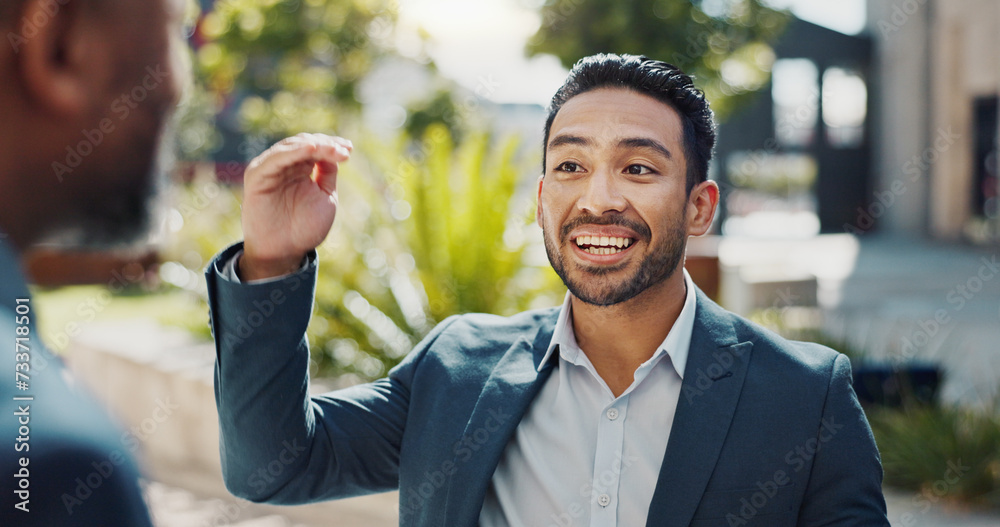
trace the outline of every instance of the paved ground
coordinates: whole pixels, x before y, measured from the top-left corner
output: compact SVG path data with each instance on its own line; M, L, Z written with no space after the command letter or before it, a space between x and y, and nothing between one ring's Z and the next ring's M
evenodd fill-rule
M146 498L156 527L220 527L224 526L245 527L393 527L398 525L396 493L383 494L304 506L283 507L255 504L234 497L223 492L205 492L157 481L151 481L145 484Z
M726 239L720 247L720 259L730 274L758 275L765 274L776 279L815 276L819 287L818 301L824 312L827 332L864 351L871 360L935 362L945 369L945 381L941 394L941 401L979 407L995 406L1000 377L1000 247L973 247L897 238L867 236L859 239L846 235L832 235L802 241ZM767 306L781 307L785 299L779 293Z
M991 513L962 510L939 503L934 503L926 497L914 494L888 490L886 494L889 521L893 527L1000 527L1000 512Z

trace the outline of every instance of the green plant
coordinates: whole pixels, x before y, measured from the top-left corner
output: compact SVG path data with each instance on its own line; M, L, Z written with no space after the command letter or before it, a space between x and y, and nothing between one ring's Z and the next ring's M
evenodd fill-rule
M431 124L420 142L413 143L402 137L393 146L366 139L352 161L345 165L340 180L341 207L333 233L320 249L321 262L316 315L310 330L311 343L326 353L313 354L319 370L330 375L354 375L364 380L378 377L394 364L440 320L455 313L478 312L510 314L540 303L551 305L558 302L559 281L549 267L525 265L524 256L534 208L530 188L517 183L535 160L520 158L516 139L497 142L488 134L471 134L457 146L444 124Z
M376 379L394 365L438 322L451 314L471 312L510 314L533 306L558 304L563 289L549 265L531 265L524 261L533 230L539 244L541 239L533 225L534 185L521 179L538 161L522 155L515 139L497 141L488 134L469 134L456 146L444 124L431 124L422 141L414 142L402 135L390 145L371 137L359 138L352 160L342 165L338 180L339 210L331 234L318 249L320 263L314 313L308 332L312 349L313 373L318 376L348 376L348 382ZM170 218L172 242L164 252L167 281L179 287L203 294L202 282L192 279L217 251L240 238L240 188L217 184L209 174L198 174L192 183L176 186Z
M202 86L218 98L220 107L235 102L240 105L239 112L247 130L279 137L303 131L329 131L343 128L344 117L352 115L359 105L355 95L359 82L380 57L393 54L391 42L399 7L392 0L228 0L217 2L199 26L199 37L205 41L195 55L195 67Z
M918 406L914 405L895 410L877 408L869 410L868 416L881 454L886 485L919 492L929 501L947 500L961 502L976 506L1000 507L1000 416L995 412L976 411L954 407Z

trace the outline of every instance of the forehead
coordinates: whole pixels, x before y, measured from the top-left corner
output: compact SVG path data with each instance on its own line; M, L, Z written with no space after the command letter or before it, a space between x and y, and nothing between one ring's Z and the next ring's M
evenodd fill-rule
M683 133L681 118L674 108L650 96L621 88L599 88L576 96L567 101L559 110L550 129L550 140L562 134L579 136L608 141L628 137L646 137L656 139L669 147L681 145Z

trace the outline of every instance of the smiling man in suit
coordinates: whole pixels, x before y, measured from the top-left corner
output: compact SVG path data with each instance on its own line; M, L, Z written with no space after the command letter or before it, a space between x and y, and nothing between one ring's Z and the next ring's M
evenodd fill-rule
M569 526L887 525L878 454L867 422L853 392L848 359L818 345L787 341L721 309L696 288L682 266L687 237L708 232L720 192L706 176L715 136L712 112L690 78L669 64L636 56L598 55L580 60L553 99L545 129L544 174L539 178L537 214L549 259L569 290L562 307L503 317L477 314L452 317L438 325L385 380L313 397L308 396L306 331L315 283L317 246L329 232L337 209L336 174L352 148L345 139L305 134L281 142L252 163L247 172L243 216L245 242L224 250L207 271L218 353L216 388L225 479L233 493L253 500L293 504L400 488L400 524L428 526Z

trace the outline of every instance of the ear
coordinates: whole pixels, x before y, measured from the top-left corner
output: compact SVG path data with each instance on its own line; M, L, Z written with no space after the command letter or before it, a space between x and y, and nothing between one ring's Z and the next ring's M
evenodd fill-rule
M55 2L51 0L25 0L20 18L20 31L25 38L15 56L25 95L43 111L63 117L78 117L97 105L103 89L113 80L108 77L110 57L105 38L97 24L97 18L78 0Z
M538 183L536 202L536 222L539 227L543 227L542 222L542 201L541 197L542 189L544 181L544 173L538 177L537 183Z
M711 226L719 200L719 187L714 181L708 180L695 186L692 190L688 200L687 214L688 226L688 235L695 236L701 236L708 232Z

